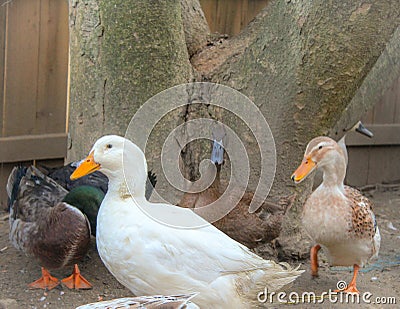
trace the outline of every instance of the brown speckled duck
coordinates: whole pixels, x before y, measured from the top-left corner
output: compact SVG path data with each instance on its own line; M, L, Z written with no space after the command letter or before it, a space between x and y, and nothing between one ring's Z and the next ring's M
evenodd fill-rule
M346 162L344 153L340 146L333 140L327 137L317 137L310 141L306 149L302 163L292 175L292 180L296 183L302 182L313 170L319 169L323 170L323 182L310 196L304 205L302 221L307 232L317 244L311 250L311 272L313 276L318 276L318 265L317 254L322 246L332 266L354 266L354 273L351 282L343 292L354 293L359 293L356 286L356 282L358 270L372 258L377 256L380 248L380 234L372 208L372 203L357 190L343 184L346 172Z
M15 167L9 177L7 188L10 205L10 214L9 218L10 226L10 240L15 247L23 252L28 256L34 257L42 267L42 277L29 285L30 288L52 289L59 284L59 280L51 276L48 269L57 269L67 266L74 265L74 270L71 276L61 281L69 288L84 289L91 288L91 284L80 274L77 264L86 254L90 244L90 225L85 215L77 208L71 205L67 201L77 201L88 206L98 208L104 196L102 192L92 187L79 187L68 192L53 180L43 174L33 166L29 167Z
M212 224L232 238L250 248L254 248L261 243L268 242L279 236L283 216L286 210L294 200L294 195L290 197L283 197L276 203L265 201L259 209L254 213L249 213L249 206L255 193L247 190L234 208L227 214ZM179 206L187 208L200 208L211 204L219 199L223 195L225 185L221 183L220 174L224 159L224 151L222 138L214 139L211 157L211 162L216 166L216 175L211 185L203 191L196 193L185 193L179 203ZM219 205L221 212L226 213L226 209L232 207L228 197L226 202L230 205ZM210 165L206 173L214 167ZM235 190L242 191L238 186ZM222 215L216 214L220 217Z

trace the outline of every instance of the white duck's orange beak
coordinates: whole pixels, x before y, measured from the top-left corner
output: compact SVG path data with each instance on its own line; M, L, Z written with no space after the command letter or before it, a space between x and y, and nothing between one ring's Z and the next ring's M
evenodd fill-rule
M91 173L95 171L100 169L101 165L95 162L94 157L94 152L92 151L75 170L71 175L70 178L71 180L75 180Z
M305 179L314 169L316 165L316 163L309 157L305 157L307 158L304 158L301 164L292 175L291 178L295 183L298 183Z

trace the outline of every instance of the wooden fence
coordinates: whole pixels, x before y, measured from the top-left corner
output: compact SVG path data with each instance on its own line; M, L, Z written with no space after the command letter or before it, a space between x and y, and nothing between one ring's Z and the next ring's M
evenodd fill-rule
M67 144L66 121L67 95L68 48L68 2L64 0L11 0L0 6L0 96L1 100L0 115L0 160L1 166L0 170L1 200L4 204L5 196L4 185L11 167L17 162L32 162L32 160L62 158L66 156Z
M217 32L223 34L233 35L237 34L261 11L267 4L270 0L200 0L200 2L210 28L211 32Z
M347 181L350 184L356 186L363 186L369 184L383 183L400 182L400 76L394 82L389 89L369 112L361 119L374 134L373 138L369 139L356 133L349 134L349 136L346 140L349 150L349 163Z

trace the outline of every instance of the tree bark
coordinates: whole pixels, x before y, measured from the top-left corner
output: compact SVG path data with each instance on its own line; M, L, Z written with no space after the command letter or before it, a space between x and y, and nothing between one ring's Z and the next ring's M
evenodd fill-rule
M182 10L182 18L188 52L190 57L206 46L210 31L209 27L204 14L201 8L201 6L198 0L181 0Z
M184 33L181 12L181 4L179 0L163 1L114 0L110 1L94 0L72 0L70 4L70 104L69 127L71 142L67 160L79 160L98 137L107 134L124 134L130 120L138 108L148 99L159 92L172 86L190 81L193 73L189 60Z

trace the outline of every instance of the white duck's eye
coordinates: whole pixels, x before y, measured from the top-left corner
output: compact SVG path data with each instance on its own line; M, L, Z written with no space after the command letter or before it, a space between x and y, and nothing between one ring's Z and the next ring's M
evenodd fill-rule
M318 149L322 149L323 146L321 144L318 148Z
M106 147L107 149L111 149L113 147L112 144L107 144Z

